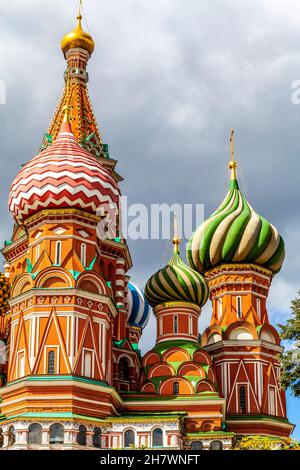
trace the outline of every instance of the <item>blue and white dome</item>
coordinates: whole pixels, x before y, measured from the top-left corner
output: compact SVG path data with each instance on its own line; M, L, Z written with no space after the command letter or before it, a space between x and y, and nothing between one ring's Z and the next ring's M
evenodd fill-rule
M139 327L143 329L147 325L150 315L150 307L142 291L135 285L129 282L128 287L128 321L130 325Z

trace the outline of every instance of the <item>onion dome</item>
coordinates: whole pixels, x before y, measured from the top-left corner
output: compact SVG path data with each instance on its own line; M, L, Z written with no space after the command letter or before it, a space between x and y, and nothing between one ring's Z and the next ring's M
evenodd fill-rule
M72 134L68 116L69 110L65 110L65 115L61 130L55 142L41 152L24 166L14 180L11 186L9 196L9 209L16 222L20 225L29 217L44 209L78 209L95 215L103 204L112 208L118 207L120 193L117 184L106 169L87 151L81 148Z
M179 248L180 241L176 236L173 240L174 248L174 252L172 257L167 266L156 272L148 281L145 290L145 295L151 306L155 306L165 302L180 301L192 302L202 307L208 299L209 289L206 281L203 276L188 266L182 259L180 255Z
M190 239L187 250L187 256L190 266L199 272L203 272L223 263L253 263L269 269L275 274L280 270L284 260L285 253L284 242L277 229L263 217L256 213L245 197L240 191L236 175L236 164L232 150L232 158L229 164L231 172L231 178L229 190L225 199L219 207L195 232ZM233 141L233 132L231 139Z
M77 18L78 21L76 26L73 31L64 36L61 42L61 47L65 56L69 49L76 48L80 48L88 51L90 55L93 53L95 45L92 37L82 29L81 21L83 17L79 11Z
M150 307L143 293L135 284L129 283L128 286L128 321L130 325L139 327L143 329L145 328L149 320L150 314Z
M8 312L9 308L9 302L8 302L10 295L10 287L8 279L7 279L3 273L0 273L0 316L4 315Z

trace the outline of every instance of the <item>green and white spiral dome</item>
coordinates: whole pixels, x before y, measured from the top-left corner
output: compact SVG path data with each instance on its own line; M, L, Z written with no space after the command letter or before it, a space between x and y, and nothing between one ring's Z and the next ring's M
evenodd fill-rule
M174 239L173 242L175 246L173 256L166 266L151 276L146 285L144 293L150 305L153 307L165 302L192 302L202 307L208 299L209 293L209 289L205 279L202 275L188 266L181 258L178 247L179 240Z
M189 242L187 250L187 258L191 267L201 273L223 263L253 263L268 269L274 274L280 271L285 255L284 242L277 229L263 217L257 214L240 191L235 171L236 161L231 161L229 165L231 172L230 188L225 199L218 209L195 231Z

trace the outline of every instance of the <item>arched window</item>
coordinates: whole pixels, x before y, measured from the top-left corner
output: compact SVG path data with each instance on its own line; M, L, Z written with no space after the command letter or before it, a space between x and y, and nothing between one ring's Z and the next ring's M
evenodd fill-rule
M239 412L242 413L246 413L246 387L244 386L240 386L239 391Z
M189 334L192 335L193 333L193 318L191 314L189 317Z
M222 317L223 313L223 301L221 297L220 299L218 299L218 319L219 321Z
M94 428L93 441L93 446L97 448L101 448L101 432L100 428L96 427Z
M28 439L28 444L36 444L41 445L42 443L42 427L41 425L37 423L34 423L29 426Z
M242 318L242 300L240 296L239 295L236 299L236 306L237 314L238 318Z
M62 424L57 423L50 425L50 444L63 444L64 442L64 429L62 425Z
M48 366L47 368L48 374L55 374L55 351L52 350L48 352Z
M261 299L259 298L257 298L256 301L257 314L259 318L260 320L261 318Z
M81 446L86 446L87 441L86 438L86 427L84 425L80 425L79 427L79 431L77 435L77 443Z
M174 328L174 333L177 334L178 332L178 317L176 314L174 317L173 323L174 321L173 330Z
M152 435L152 447L163 447L163 431L161 428L157 428L153 430Z
M159 335L162 335L163 333L163 319L161 316L159 319Z
M57 241L55 247L55 263L58 267L61 263L61 241Z
M128 360L124 357L120 359L119 363L118 376L120 380L129 380L129 365Z
M83 243L81 245L81 257L80 257L82 265L85 267L86 265L86 245L87 244Z
M173 385L173 393L174 395L178 395L179 393L179 382L174 382Z
M193 441L191 444L191 450L203 450L203 443L200 441Z
M135 435L133 430L129 429L130 430L126 430L124 436L124 448L128 448L136 446L135 445Z
M4 440L3 431L1 427L0 430L0 448L2 448L4 444Z
M223 445L222 441L215 440L211 442L210 446L210 450L223 450Z
M16 441L16 435L14 426L11 426L8 431L8 447L10 447L14 445Z

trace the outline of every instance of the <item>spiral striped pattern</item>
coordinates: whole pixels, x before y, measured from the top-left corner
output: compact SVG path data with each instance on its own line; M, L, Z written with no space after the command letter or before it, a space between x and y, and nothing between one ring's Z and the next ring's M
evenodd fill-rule
M135 285L129 282L128 287L128 321L130 325L137 326L141 328L145 328L149 320L150 314L150 307L144 295L140 289Z
M23 167L11 185L9 197L9 209L16 221L20 224L29 217L41 210L52 208L75 208L95 214L101 205L106 204L113 208L118 207L120 194L118 186L105 168L85 150L80 147L71 132L69 124L65 123L55 143L50 146L35 157Z
M230 189L225 199L218 209L199 227L190 239L187 250L187 256L190 266L199 272L203 272L221 263L255 263L269 269L274 273L280 270L284 260L285 253L283 240L274 226L261 216L257 214L240 191L236 182L235 186Z
M209 289L204 277L186 265L181 258L179 253L174 253L174 254L167 266L155 273L148 281L145 290L145 295L151 306L154 306L167 301L183 301L192 302L202 307L208 299Z

